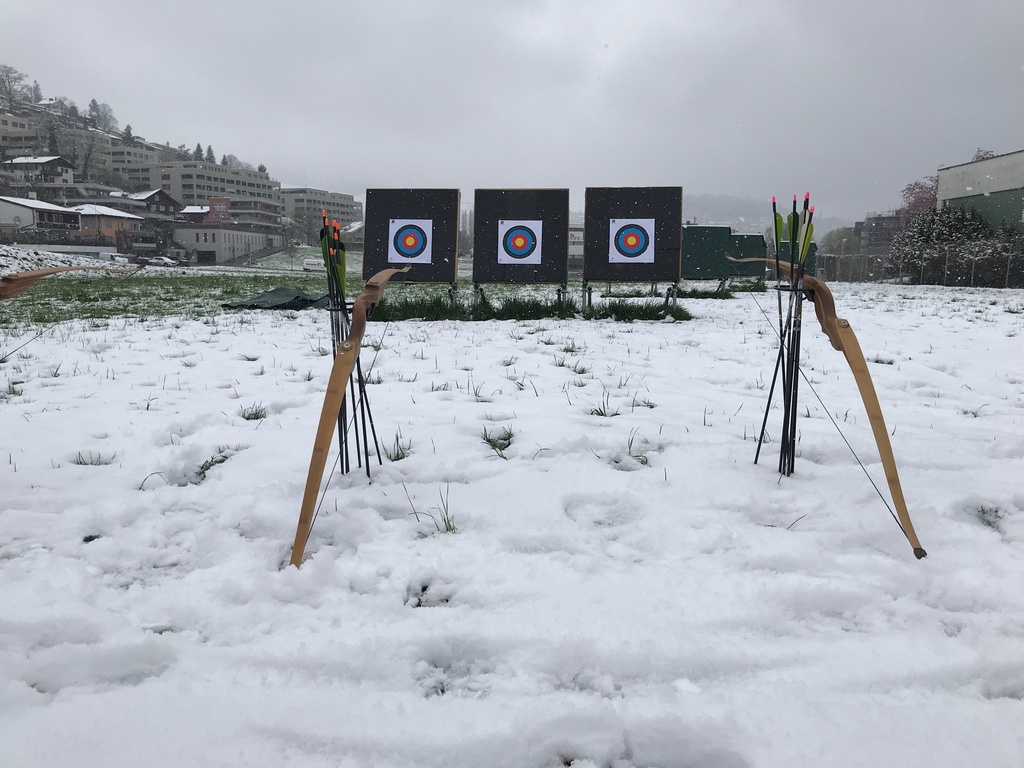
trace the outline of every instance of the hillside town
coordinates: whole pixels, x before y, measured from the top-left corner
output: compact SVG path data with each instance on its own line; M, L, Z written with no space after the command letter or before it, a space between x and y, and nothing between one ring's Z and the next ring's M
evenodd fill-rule
M343 227L353 228L352 243L358 247L358 224L363 218L362 204L350 194L306 187L283 187L262 164L256 167L228 154L217 160L211 147L190 149L152 142L133 133L130 124L120 129L110 107L93 100L85 113L68 99L42 98L38 87L12 87L6 65L0 73L0 242L29 245L51 251L93 255L119 255L116 260L201 265L245 263L295 244L315 243L323 210Z

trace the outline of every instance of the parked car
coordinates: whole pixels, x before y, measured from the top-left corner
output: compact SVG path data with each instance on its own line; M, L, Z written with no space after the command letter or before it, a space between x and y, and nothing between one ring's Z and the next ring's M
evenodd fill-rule
M177 262L165 256L159 256L148 259L148 264L154 266L161 266L168 267L177 266Z
M326 272L326 267L322 259L312 258L312 259L303 259L303 272Z

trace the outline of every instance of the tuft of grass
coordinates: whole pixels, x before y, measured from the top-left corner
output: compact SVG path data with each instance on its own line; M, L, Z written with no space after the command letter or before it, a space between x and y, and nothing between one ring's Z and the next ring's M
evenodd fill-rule
M193 484L198 484L204 481L208 472L214 467L219 465L227 461L230 456L224 452L218 452L200 464L196 471L197 481Z
M502 428L501 431L493 434L484 426L482 433L482 439L500 458L508 460L504 452L512 443L514 437L514 433L510 425Z
M261 404L257 404L253 404L242 408L240 414L243 419L251 421L255 420L257 421L265 419L267 416L267 408Z
M643 466L647 466L649 464L649 460L646 454L634 449L635 441L639 431L639 427L638 427L631 431L627 440L627 454Z
M437 532L450 533L455 534L457 530L452 512L449 505L450 484L446 484L445 493L442 495L439 489L440 505L422 514L431 519ZM420 523L420 514L414 504L407 488L403 481L403 488L412 510L411 515Z
M411 448L411 440L403 441L400 429L395 435L394 446L390 449L385 446L383 449L385 454L390 461L395 462L399 461L405 458L409 455Z
M610 418L619 415L620 412L618 408L612 409L610 402L610 395L606 389L601 402L597 407L590 409L590 415Z
M116 452L112 454L109 458L105 457L100 453L93 454L91 450L83 454L80 450L72 460L73 464L81 466L100 466L112 464L116 456Z

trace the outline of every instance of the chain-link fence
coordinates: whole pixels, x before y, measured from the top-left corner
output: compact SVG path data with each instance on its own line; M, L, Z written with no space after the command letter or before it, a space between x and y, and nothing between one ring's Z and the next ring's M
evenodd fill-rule
M887 254L863 255L818 253L816 275L824 280L834 282L886 282L916 284L1010 288L1024 288L1024 253L1017 245L996 241L991 241L982 245L976 244L966 249L962 244L937 245L904 258L897 258Z

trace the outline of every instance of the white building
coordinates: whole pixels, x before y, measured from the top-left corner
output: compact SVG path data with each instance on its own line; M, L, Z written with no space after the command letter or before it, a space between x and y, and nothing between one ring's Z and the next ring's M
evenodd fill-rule
M76 211L33 199L8 197L0 197L0 228L17 231L28 230L54 230L77 231L81 228L81 215Z

